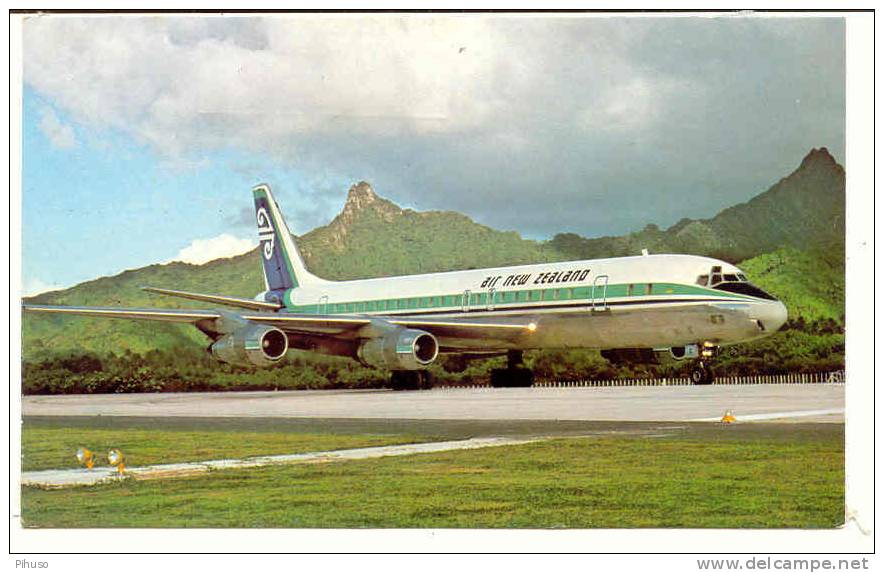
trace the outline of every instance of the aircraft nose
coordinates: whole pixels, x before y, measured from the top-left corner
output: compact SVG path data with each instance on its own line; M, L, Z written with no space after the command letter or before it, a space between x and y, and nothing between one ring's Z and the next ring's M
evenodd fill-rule
M780 301L774 301L760 306L753 311L753 318L761 323L765 331L770 332L774 332L784 325L788 317L788 313L784 304Z

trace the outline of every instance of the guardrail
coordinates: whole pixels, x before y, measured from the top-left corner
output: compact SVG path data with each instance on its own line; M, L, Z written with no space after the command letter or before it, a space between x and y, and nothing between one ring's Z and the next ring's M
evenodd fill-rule
M840 371L767 375L725 376L715 378L712 385L746 385L769 384L845 384L845 371ZM678 377L676 378L649 378L559 381L555 380L537 380L532 387L539 388L611 387L679 386L693 385L689 377ZM437 386L438 389L481 388L491 388L486 384Z

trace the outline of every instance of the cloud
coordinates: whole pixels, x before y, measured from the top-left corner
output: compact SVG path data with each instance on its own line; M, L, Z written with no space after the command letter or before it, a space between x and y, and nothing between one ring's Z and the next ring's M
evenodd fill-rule
M204 239L196 239L188 246L182 249L171 261L178 261L193 264L203 264L216 259L233 257L247 252L257 246L257 239L238 238L232 235L225 233L215 237Z
M678 82L664 76L650 77L635 76L604 91L597 99L578 114L580 125L589 132L637 132L650 130L656 122L663 120L667 109L675 107L675 99L687 97L696 97L698 93L690 91L690 85L685 82Z
M794 167L811 147L825 146L844 157L844 20L840 18L705 18L465 15L298 14L281 16L30 17L24 24L24 81L68 118L91 128L119 130L156 151L165 165L212 169L205 161L215 151L238 150L297 170L307 180L328 174L330 182L368 180L379 193L412 207L464 211L483 223L542 237L564 229L590 235L623 233L651 222L666 226L685 216L711 216L719 209L756 194ZM316 209L298 209L304 216L292 226L304 230L327 221L329 192L319 190L302 197ZM537 196L544 196L545 216L537 216ZM344 185L330 194L340 198Z
M47 292L64 289L65 287L55 283L48 283L36 277L31 277L23 280L22 289L22 296L28 297L33 296Z
M41 118L38 125L41 131L49 141L53 147L60 149L70 149L76 147L77 141L72 127L61 122L55 113L51 108L46 107L41 112Z
M494 104L478 94L489 81L495 49L491 49L496 33L480 19L455 19L316 16L293 18L31 18L25 24L26 81L37 90L52 97L81 121L131 132L165 154L175 156L195 147L223 147L233 139L240 145L261 150L276 149L295 135L347 130L389 133L462 130L482 120Z

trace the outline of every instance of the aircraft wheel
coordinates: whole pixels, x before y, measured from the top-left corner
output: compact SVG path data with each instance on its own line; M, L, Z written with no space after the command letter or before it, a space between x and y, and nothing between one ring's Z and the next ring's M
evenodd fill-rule
M427 370L418 371L420 383L419 384L420 389L427 390L432 389L434 385L434 381L433 376L431 372Z
M419 371L414 371L400 370L391 372L390 385L391 389L395 391L412 390L418 390L421 386L421 376Z
M492 369L490 383L492 387L498 388L507 387L529 387L533 385L534 378L532 370L525 368L508 368L504 369Z
M712 383L714 378L712 370L706 363L700 362L692 370L690 376L693 384L698 385L708 385Z

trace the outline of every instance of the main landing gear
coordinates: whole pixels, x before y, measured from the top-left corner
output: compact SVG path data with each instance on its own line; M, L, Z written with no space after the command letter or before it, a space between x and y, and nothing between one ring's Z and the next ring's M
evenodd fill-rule
M717 351L717 346L711 343L706 342L701 345L699 358L691 370L690 377L693 384L698 385L708 385L713 383L714 377L714 373L711 367L711 363Z
M416 390L429 389L433 387L433 382L431 373L426 370L399 370L391 372L390 385L391 389L398 391L401 390Z
M507 367L503 369L492 369L490 381L491 386L496 388L507 387L529 387L533 385L534 377L532 370L523 367L523 355L522 351L516 350L511 350L507 352Z

